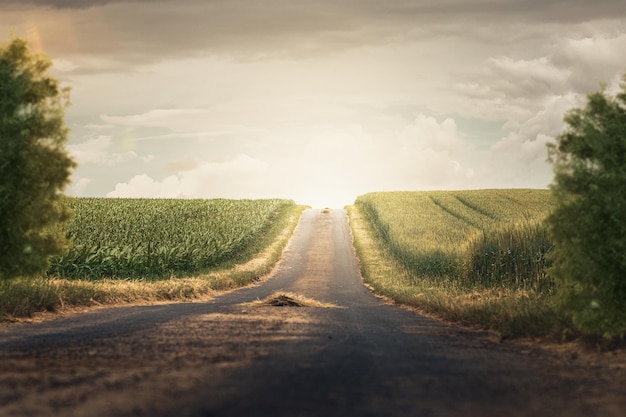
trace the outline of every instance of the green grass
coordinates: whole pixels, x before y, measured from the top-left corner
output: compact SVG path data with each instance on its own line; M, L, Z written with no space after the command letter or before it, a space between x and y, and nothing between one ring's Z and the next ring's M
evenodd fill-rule
M305 207L286 202L279 204L277 208L265 218L265 224L243 245L233 252L231 257L223 259L217 264L193 274L186 273L182 276L169 275L158 279L143 276L118 278L112 277L63 277L57 272L53 275L46 277L21 278L7 281L0 281L0 315L5 320L31 316L37 312L60 311L79 307L131 303L192 300L210 296L218 291L239 287L252 283L270 272L281 256L283 250L292 234ZM167 207L172 202L168 200L149 200L151 205L156 206L161 202ZM170 221L174 226L178 216L167 219L164 214L160 219L162 225ZM231 216L233 222L240 221L241 217ZM89 199L81 202L95 201L107 202ZM101 221L94 217L94 222Z
M349 210L357 252L361 261L362 274L367 283L377 292L395 300L451 321L498 330L505 337L540 335L561 331L567 323L553 310L551 300L554 285L546 273L549 262L547 255L552 248L543 221L554 203L548 190L516 190L512 189L446 192L411 192L373 193L360 196Z
M190 276L241 257L247 246L257 240L272 222L294 203L286 200L191 200L82 198L71 200L70 205L77 215L67 232L73 244L69 254L53 259L49 274L64 278L131 278L166 279L172 276Z

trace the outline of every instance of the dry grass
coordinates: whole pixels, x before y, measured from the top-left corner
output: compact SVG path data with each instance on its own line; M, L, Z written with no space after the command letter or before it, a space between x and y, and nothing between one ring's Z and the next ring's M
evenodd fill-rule
M286 307L304 307L327 308L335 308L339 307L331 303L325 303L297 294L289 292L275 292L267 298L253 302L254 303L247 303L252 306L263 306Z
M253 258L244 263L227 265L221 269L193 277L178 278L173 276L168 280L153 281L149 280L126 280L112 279L90 280L71 280L55 278L37 278L0 281L0 317L5 321L12 321L30 317L37 313L69 311L78 308L120 304L199 300L213 296L216 292L248 285L258 281L270 273L281 257L282 252L296 227L300 216L305 207L295 205L283 219L277 220L276 229L271 235L272 239L267 241Z
M365 282L376 293L389 298L398 303L413 307L425 313L430 314L442 319L474 327L496 330L504 337L534 336L558 333L564 329L565 324L562 318L554 312L546 295L531 290L498 288L489 288L473 289L449 279L430 279L418 276L406 267L393 256L388 247L376 238L369 224L356 206L347 207L354 239L354 244L360 261L361 273Z

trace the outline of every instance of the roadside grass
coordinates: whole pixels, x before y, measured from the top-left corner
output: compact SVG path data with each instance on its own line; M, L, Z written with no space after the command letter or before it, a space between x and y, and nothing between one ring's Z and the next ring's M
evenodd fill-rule
M360 262L361 273L365 282L376 293L435 317L468 326L494 330L500 333L502 338L545 336L560 337L568 333L570 327L567 320L552 308L549 292L537 287L517 287L473 285L445 276L428 276L408 267L396 257L389 247L378 235L372 224L356 204L347 208L356 251Z
M67 279L52 277L19 278L7 281L0 281L0 316L2 321L13 321L20 318L31 317L38 312L58 312L75 308L107 305L172 301L190 301L204 298L221 291L251 284L270 273L281 257L282 252L296 228L301 214L307 207L292 205L285 210L271 222L266 230L255 238L240 252L239 257L222 263L218 266L198 275L189 277L173 277L163 280L137 279L120 279L102 278L97 280L89 279Z

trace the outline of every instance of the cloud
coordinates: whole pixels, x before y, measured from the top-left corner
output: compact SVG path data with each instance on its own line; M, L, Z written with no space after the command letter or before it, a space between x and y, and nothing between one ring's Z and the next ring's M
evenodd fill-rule
M149 2L154 0L20 0L19 4L28 4L42 6L46 6L61 9L82 9L97 6L104 6L108 4L119 3L134 3L143 1ZM11 0L7 1L11 4ZM14 1L14 3L18 3L18 1Z
M462 152L465 145L463 141L459 136L456 123L453 119L447 118L440 123L433 117L428 116L418 113L413 124L405 127L400 134L401 149L412 149L419 150L428 149L452 153Z
M31 0L25 4L14 0L10 2L20 11L27 10L27 17L7 15L7 23L20 29L32 25L46 42L46 50L55 56L90 56L109 57L111 62L123 62L134 65L160 61L167 58L213 55L248 61L263 59L306 58L359 48L385 45L403 39L422 40L437 37L481 37L486 27L493 28L500 37L519 41L530 29L518 22L535 22L531 26L551 24L575 24L593 19L618 19L625 14L621 0L604 0L591 3L585 1L465 0L442 1L436 0L411 1L395 0L382 2L357 0L302 2L287 0L274 0L257 3L244 0L220 1L190 0L135 1L113 0Z
M464 80L456 84L456 90L468 99L460 104L461 113L474 117L504 121L502 128L507 134L491 145L483 166L476 170L476 181L490 182L497 186L546 187L552 177L552 169L546 161L547 153L546 145L554 141L564 128L564 115L568 110L584 106L586 94L600 89L601 82L606 82L613 89L617 86L625 69L621 51L626 50L626 33L597 32L597 28L592 28L596 35L591 36L563 37L548 45L544 44L535 57L521 59L503 55L490 57L484 61L480 70L463 75Z
M87 187L93 182L90 178L81 177L83 178L74 179L73 177L72 181L67 190L68 195L75 196L83 196Z
M156 181L146 174L135 175L128 183L118 183L113 191L107 194L107 197L119 197L124 198L128 197L139 198L176 198L189 197L181 185L180 179L176 175L169 176L161 181Z
M257 186L262 183L268 168L267 164L261 161L245 155L238 155L231 160L220 162L204 162L188 169L166 177L161 180L156 180L146 174L135 175L127 183L118 183L113 191L108 193L106 197L134 197L157 198L242 198L259 192Z
M517 59L507 56L492 57L484 61L482 69L473 75L474 80L456 85L457 90L469 99L462 107L464 113L474 117L504 119L503 129L507 134L489 147L489 158L483 169L478 170L477 178L485 179L490 178L503 186L546 186L552 176L552 171L546 160L547 153L546 145L554 141L564 128L564 115L569 109L583 107L586 94L599 89L602 79L614 89L624 70L621 52L626 49L626 34L606 35L589 37L563 38L551 46L546 54L535 58Z
M139 158L139 155L133 151L119 152L111 152L110 149L112 146L112 138L109 136L102 135L97 137L89 139L79 144L71 144L67 146L69 152L79 165L88 164L96 164L110 167ZM153 160L153 156L148 156L141 158L145 161Z
M626 72L626 62L623 57L623 53L626 49L626 33L614 34L601 33L596 35L564 40L556 50L551 58L554 65L564 68L569 68L571 72L569 79L569 90L584 94L599 90L601 84L613 82Z
M0 26L15 26L18 34L32 35L55 60L55 72L72 86L74 106L67 113L74 137L71 152L81 164L79 176L93 179L89 190L155 196L297 196L350 194L381 189L461 188L468 187L547 184L550 174L544 159L545 145L562 130L562 114L605 81L614 89L621 75L626 42L623 1L540 0L457 0L391 1L331 0L296 2L288 0L248 1L163 0L159 2L111 0L18 0L0 7ZM151 164L139 163L154 158Z
M420 114L402 130L384 137L374 137L360 125L330 126L309 130L289 139L277 137L273 151L253 157L246 154L239 154L221 161L203 161L201 155L172 160L168 164L169 169L178 169L176 173L159 179L147 174L135 175L129 180L117 184L108 197L199 197L252 198L263 196L292 198L305 204L339 207L351 203L357 195L374 190L451 188L471 181L474 172L467 159L470 147L459 133L453 119L448 118L441 121Z
M77 65L73 62L69 60L63 59L54 59L53 62L53 68L62 73L71 72L73 72L77 67Z
M490 147L489 158L481 175L493 178L498 186L508 186L543 187L548 185L552 176L552 168L547 162L547 145L554 142L556 137L562 132L565 126L564 115L569 109L582 106L585 100L579 95L571 93L566 95L545 98L543 107L534 115L521 122L511 121L503 126L509 133Z
M318 1L316 7L307 7L295 4L289 0L266 1L263 8L272 10L297 9L313 12L318 9L328 12L352 11L366 15L381 15L387 18L394 17L399 18L408 15L412 17L427 15L448 15L452 14L477 15L503 15L516 14L515 17L526 16L539 16L547 20L555 19L577 21L594 18L615 16L615 12L623 12L623 3L619 0L599 0L591 8L587 0L511 0L507 1L495 0L450 0L446 1L434 0L424 0L417 2L398 0L391 0L383 3L374 1L350 0L335 1L327 0ZM82 9L88 7L103 6L121 3L176 3L185 7L192 7L202 4L200 0L156 0L5 0L9 4L28 4L61 8L71 8ZM232 8L239 8L250 4L244 0L231 0ZM212 10L229 10L228 5L212 4L206 8Z
M551 175L551 168L546 162L546 145L554 141L564 128L564 115L568 110L584 106L586 94L600 89L600 81L604 80L614 87L618 82L624 70L621 52L626 49L626 34L565 38L552 45L547 55L529 59L516 59L506 56L493 57L486 60L480 74L476 76L476 81L457 85L458 90L471 99L466 108L470 114L486 117L490 115L506 120L502 128L509 133L491 146L489 163L482 172L483 177L490 176L504 184L522 184L546 186Z
M210 110L202 109L190 109L181 108L177 109L154 109L142 114L123 116L114 116L104 115L100 117L104 123L124 126L137 127L166 127L173 131L186 131L193 130L206 124L207 119L211 114Z
M419 113L411 123L396 131L374 134L362 125L348 125L341 128L329 128L309 137L300 155L295 153L288 156L293 165L301 168L296 176L299 183L319 194L330 193L334 190L342 190L344 195L353 197L366 192L378 190L400 190L450 188L459 187L470 182L473 176L471 161L473 150L457 129L456 123L451 117L440 120Z
M488 76L493 79L492 89L508 97L541 97L546 95L563 93L566 89L566 83L571 73L571 68L557 68L546 56L529 60L515 60L509 57L503 56L488 59L486 66Z
M567 93L569 94L549 96L544 99L538 111L530 117L521 121L512 120L504 124L503 129L515 131L520 135L526 138L533 138L540 134L543 134L555 137L561 133L564 127L564 116L570 109L584 106L585 99L582 95L574 93Z
M538 134L534 137L530 138L522 134L516 132L510 134L491 147L492 153L494 159L498 159L505 158L506 154L508 159L514 159L517 163L521 162L526 164L534 162L538 160L545 160L547 155L547 144L554 141L554 137L543 134Z
M270 76L266 83L262 80L255 83L269 84L267 91L252 92L244 90L248 95L241 98L233 98L227 102L217 102L203 108L152 109L142 113L123 115L104 115L100 117L104 124L135 128L158 127L177 133L176 137L186 137L231 136L251 138L266 137L270 134L270 127L283 126L306 126L334 124L354 120L357 115L353 105L342 101L331 94L306 95L294 97L288 94L271 96L280 80ZM159 139L159 135L155 136L147 139ZM258 80L264 78L260 73ZM166 134L160 137L166 139Z
M406 126L397 137L395 145L388 148L391 153L388 158L389 170L399 177L389 179L397 184L396 187L404 189L421 188L448 188L467 183L474 173L472 168L464 166L460 159L463 155L467 156L471 151L469 144L463 139L458 131L456 123L451 117L439 122L434 118L418 113L413 124ZM401 170L393 169L402 166Z
M626 33L608 34L601 32L595 36L571 38L563 37L548 45L543 45L545 55L522 59L504 55L488 57L479 69L470 71L462 75L455 88L462 98L458 105L461 113L474 117L496 120L507 120L511 122L523 122L534 117L539 112L545 113L548 107L555 111L554 116L561 119L565 108L555 108L550 103L558 102L576 105L581 103L581 97L600 89L603 82L613 87L617 86L626 68L626 64L622 57L622 51L626 50ZM553 123L547 128L552 129Z
M469 112L481 117L504 118L515 120L523 119L532 115L543 103L548 98L569 93L571 90L570 79L572 75L572 69L568 67L560 67L555 65L549 57L542 57L531 59L515 59L505 56L498 56L487 59L479 74L467 75L468 81L457 84L456 89L471 100L465 106Z

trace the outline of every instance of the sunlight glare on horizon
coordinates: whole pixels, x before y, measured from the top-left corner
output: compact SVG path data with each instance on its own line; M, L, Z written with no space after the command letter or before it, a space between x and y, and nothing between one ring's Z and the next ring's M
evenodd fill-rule
M339 209L343 208L347 205L352 205L356 197L356 194L339 188L333 188L333 181L327 182L320 182L318 187L312 187L296 196L295 199L296 203L310 206L315 209L322 209L324 208Z
M626 47L625 10L619 1L604 1L602 7L582 3L566 13L546 1L533 8L523 7L523 0L510 0L495 8L470 7L467 0L423 0L418 7L404 0L391 0L374 5L354 0L339 6L334 1L272 3L261 9L246 7L246 1L206 2L199 0L126 1L80 0L7 0L0 5L0 24L4 31L29 40L34 51L43 50L54 62L53 75L71 90L71 105L65 115L70 132L68 150L77 163L67 194L77 197L285 198L316 207L342 207L368 192L396 190L515 188L547 188L553 179L553 168L546 160L546 147L562 132L565 112L582 105L585 97L605 82L608 91L618 91L624 71L623 51Z
M324 209L322 208L339 209L343 208L347 205L351 205L354 203L354 199L350 200L350 198L345 196L333 195L318 195L312 194L312 195L301 200L295 201L299 204L307 205L314 209Z

